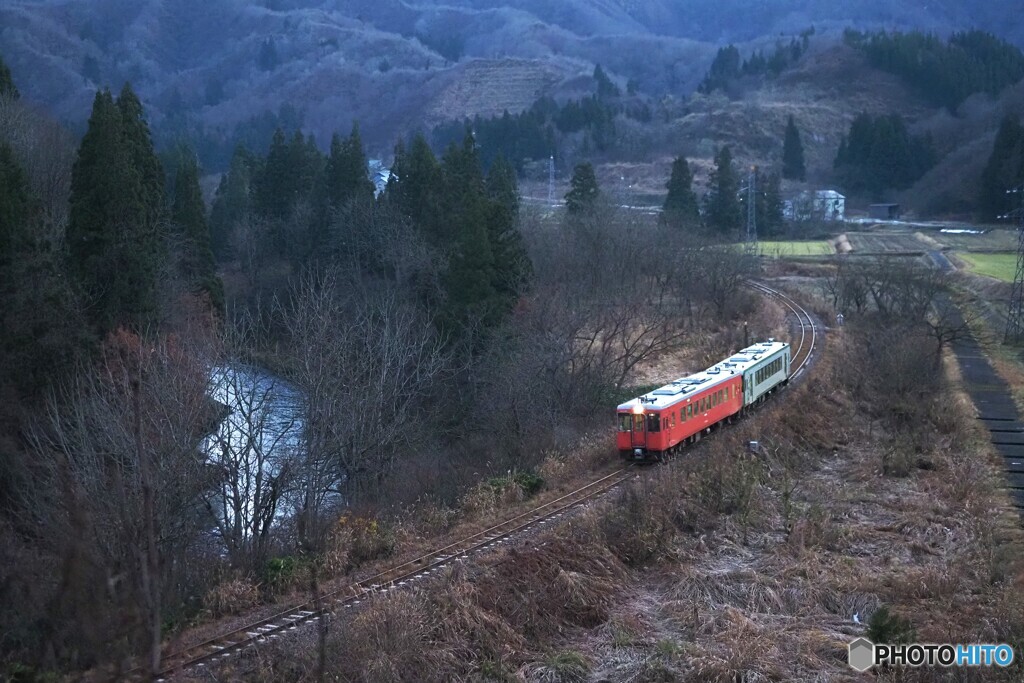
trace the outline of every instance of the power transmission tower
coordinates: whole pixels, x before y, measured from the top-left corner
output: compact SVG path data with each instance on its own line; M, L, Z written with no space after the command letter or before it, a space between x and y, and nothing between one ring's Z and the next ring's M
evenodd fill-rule
M1005 219L1016 218L1018 223L1017 233L1018 237L1016 271L1009 306L1007 324L1003 343L1010 344L1020 343L1024 331L1024 185L1012 190L1008 190L1007 194L1016 195L1020 200L1020 207L1001 217Z
M554 192L555 170L554 158L552 154L549 159L548 198L548 204L550 205L554 203Z

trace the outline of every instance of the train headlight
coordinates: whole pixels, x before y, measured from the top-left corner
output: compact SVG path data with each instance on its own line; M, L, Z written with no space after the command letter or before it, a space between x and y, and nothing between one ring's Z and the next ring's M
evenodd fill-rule
M638 415L643 414L644 411L643 406L638 404L633 407L632 410L633 413Z

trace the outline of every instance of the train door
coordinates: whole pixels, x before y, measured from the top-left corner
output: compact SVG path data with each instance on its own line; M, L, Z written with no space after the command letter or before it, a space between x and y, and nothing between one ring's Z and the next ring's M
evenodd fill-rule
M632 439L631 443L633 448L646 448L646 431L645 427L646 417L643 413L635 414L634 412L633 417Z

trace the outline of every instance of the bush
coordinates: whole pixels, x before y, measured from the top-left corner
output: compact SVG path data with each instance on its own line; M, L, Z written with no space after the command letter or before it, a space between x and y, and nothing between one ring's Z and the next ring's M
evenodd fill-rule
M393 529L375 519L346 514L337 521L331 544L332 547L346 549L346 572L372 560L388 557L393 553L396 541Z
M608 548L627 565L640 566L663 555L668 550L673 538L673 530L656 495L640 486L631 486L624 489L615 500L612 507L600 520L599 525Z
M303 556L286 556L269 559L264 567L261 578L264 587L270 594L277 594L286 592L304 584L308 580L310 564L310 560Z
M500 494L506 491L513 486L517 486L526 498L536 495L544 486L544 480L538 475L531 471L512 471L507 476L491 478L486 484Z
M212 587L203 597L203 607L215 617L219 617L239 613L258 604L259 600L259 590L257 585L244 578L235 578Z
M910 621L890 612L888 606L882 605L870 616L866 637L874 643L891 644L912 642L916 640L916 633Z

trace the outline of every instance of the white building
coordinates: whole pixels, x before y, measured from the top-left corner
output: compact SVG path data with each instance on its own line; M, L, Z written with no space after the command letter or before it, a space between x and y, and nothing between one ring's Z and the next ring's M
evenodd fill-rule
M808 191L801 192L789 200L784 201L783 206L784 217L790 220L798 220L802 221L816 219L830 221L845 221L845 196L833 190L820 190L812 193Z

